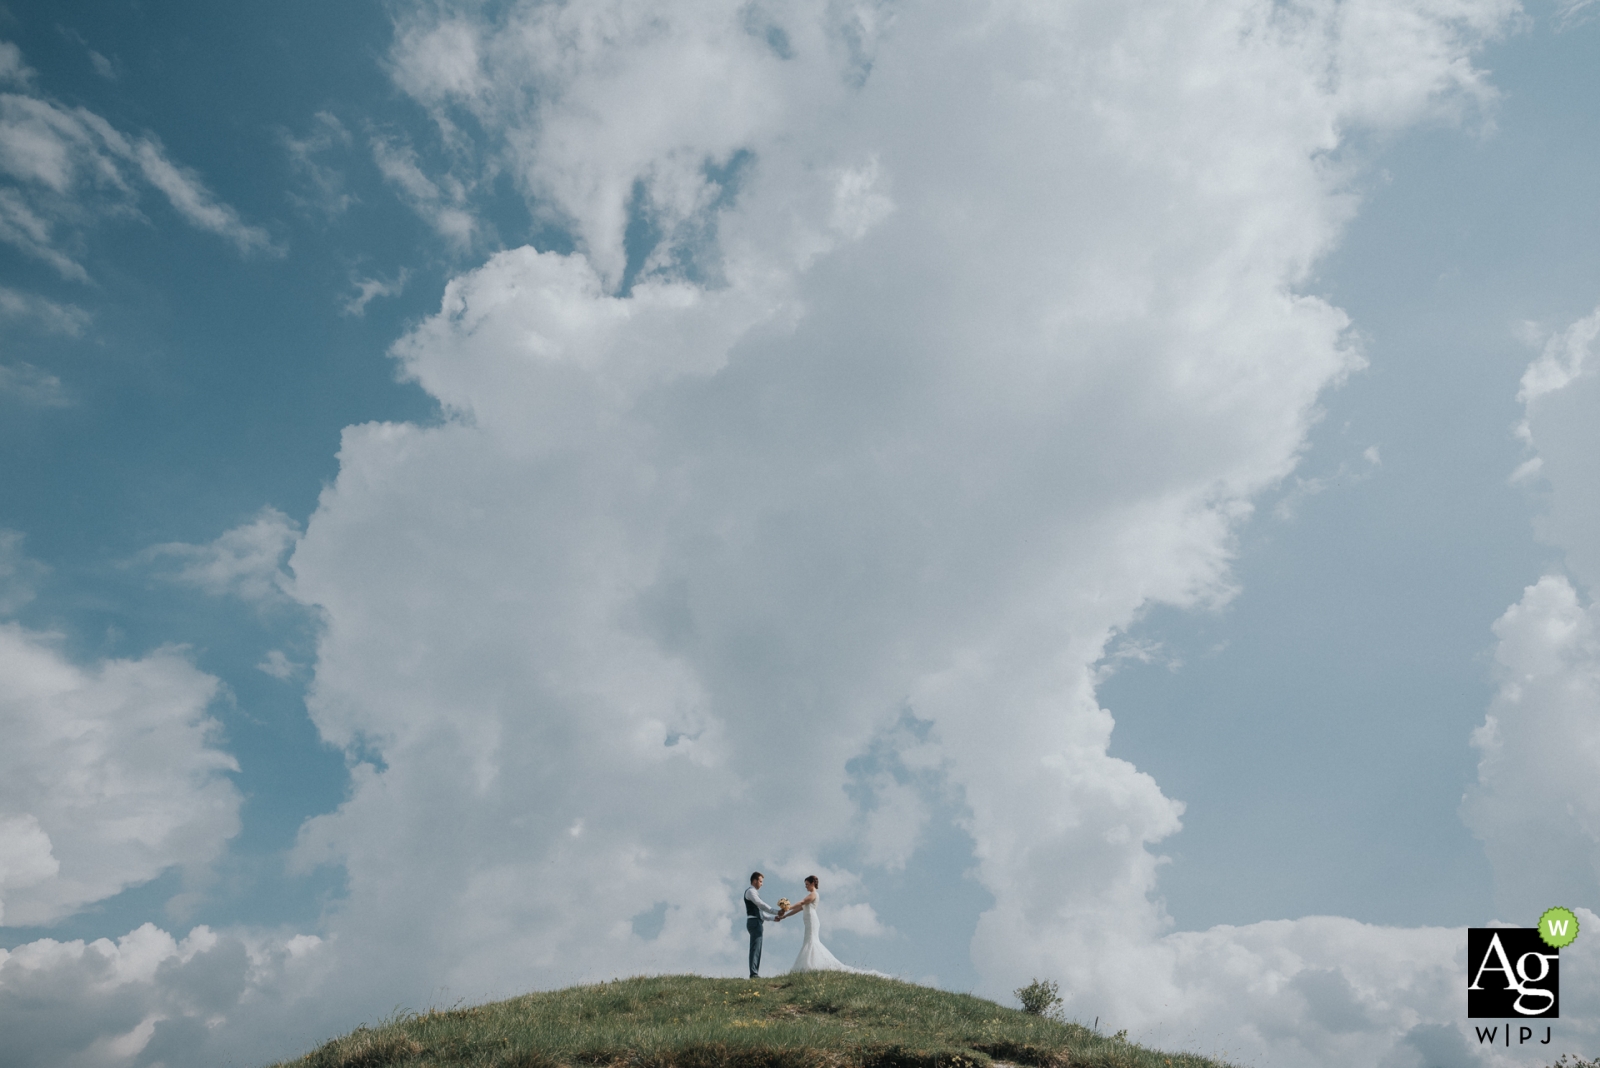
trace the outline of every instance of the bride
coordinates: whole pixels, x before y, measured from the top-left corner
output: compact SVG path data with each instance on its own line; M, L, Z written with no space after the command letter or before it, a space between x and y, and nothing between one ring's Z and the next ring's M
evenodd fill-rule
M840 962L820 941L820 921L817 908L819 881L815 875L806 877L807 896L780 914L778 920L797 914L804 914L804 941L791 973L814 971L838 971L889 978L885 973L851 967Z

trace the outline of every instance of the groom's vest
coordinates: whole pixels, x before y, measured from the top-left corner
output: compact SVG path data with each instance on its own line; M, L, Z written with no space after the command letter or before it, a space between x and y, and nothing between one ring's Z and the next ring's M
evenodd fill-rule
M762 917L760 912L754 901L747 897L743 900L747 910L748 917L761 921Z

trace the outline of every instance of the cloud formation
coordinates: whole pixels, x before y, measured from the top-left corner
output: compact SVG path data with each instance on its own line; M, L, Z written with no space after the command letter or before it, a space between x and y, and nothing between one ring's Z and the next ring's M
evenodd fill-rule
M469 248L479 223L468 206L470 186L451 173L431 179L421 168L414 148L405 140L374 135L370 142L374 161L386 181L394 187L404 201L443 238L459 250Z
M257 603L281 600L287 578L282 569L283 561L300 537L299 525L277 509L269 506L264 508L249 522L228 530L210 544L165 543L146 550L142 558L151 562L170 560L178 564L177 570L166 574L170 580L194 587L214 596L229 594Z
M297 137L287 131L280 131L280 137L292 167L305 193L290 193L291 200L302 209L313 210L327 219L336 218L358 202L358 198L347 190L344 173L322 159L329 154L348 149L352 141L350 133L335 115L327 111L320 111L315 115L311 130L303 137Z
M1558 0L1555 6L1557 30L1571 29L1594 18L1594 9L1595 0Z
M7 741L0 753L0 908L7 926L47 925L175 866L201 870L218 856L238 829L240 797L225 773L238 769L234 759L215 745L216 724L206 713L219 684L174 650L160 650L141 659L105 661L86 668L71 663L57 648L55 639L11 623L0 623L0 729Z
M34 88L34 75L14 45L0 42L0 84L8 84L15 90L0 95L0 240L54 269L64 279L86 282L90 276L81 261L89 229L108 218L141 218L138 208L140 182L160 191L175 211L190 225L223 237L243 254L280 252L264 229L244 222L235 209L219 200L193 171L170 159L154 136L127 136L100 116L83 107L69 108Z
M37 587L49 570L47 566L27 556L23 550L24 535L20 532L0 527L0 616L9 616L34 599Z
M377 298L398 296L404 289L409 273L403 267L392 281L379 278L352 278L352 284L357 291L343 302L342 309L344 314L357 317L363 316L368 303Z
M0 319L27 324L47 333L78 337L90 321L90 315L82 309L70 304L64 304L35 295L0 286Z
M344 865L351 904L333 919L366 975L419 969L492 992L646 968L729 969L737 952L727 901L752 849L772 850L779 878L832 858L825 880L845 905L914 850L921 813L893 779L852 785L850 762L892 738L960 798L982 885L995 898L971 945L986 991L999 995L1036 973L1066 978L1073 1012L1146 1030L1204 1021L1233 1052L1289 1065L1398 1061L1434 1027L1456 1033L1455 935L1313 920L1172 936L1157 895L1155 844L1178 830L1181 807L1134 767L1107 754L1113 720L1094 700L1094 671L1108 638L1150 602L1190 605L1226 599L1235 526L1293 467L1320 392L1357 366L1341 312L1295 290L1351 214L1342 135L1455 113L1492 95L1466 57L1511 5L1207 5L1134 12L1113 5L896 8L659 6L513 5L490 22L475 8L432 8L400 23L394 77L443 123L489 132L482 152L510 167L533 204L578 236L575 255L511 249L449 284L441 311L395 346L403 367L453 414L442 427L371 425L346 431L340 470L292 559L296 594L325 613L310 708L325 738L382 760L359 768L349 802L305 828L301 860ZM668 901L662 934L642 941L628 918ZM434 941L397 947L380 932L421 926ZM928 728L914 741L895 731L907 711ZM805 801L774 841L768 817Z
M12 364L0 364L0 398L7 398L32 406L46 408L67 407L74 402L58 377L24 361Z
M292 1014L314 1019L320 1016L316 1003L300 993L317 982L322 942L313 936L273 938L216 932L200 925L180 940L149 923L116 940L41 940L0 954L0 1027L6 1035L6 1068L119 1068L126 1065L194 1066L239 1063L241 1044L262 1045L264 1028L250 1016L276 1020Z

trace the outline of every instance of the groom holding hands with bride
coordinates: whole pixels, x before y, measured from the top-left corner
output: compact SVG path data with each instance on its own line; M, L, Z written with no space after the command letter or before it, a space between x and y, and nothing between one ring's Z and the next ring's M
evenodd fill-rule
M749 957L749 978L754 979L759 977L765 919L770 917L775 923L797 914L804 914L805 920L803 944L791 972L822 971L841 971L890 978L884 973L847 966L838 960L820 941L820 920L817 912L819 881L815 874L804 879L808 894L793 906L785 899L780 899L778 908L769 907L760 896L759 891L764 882L764 875L757 870L751 874L750 885L744 894L750 940Z

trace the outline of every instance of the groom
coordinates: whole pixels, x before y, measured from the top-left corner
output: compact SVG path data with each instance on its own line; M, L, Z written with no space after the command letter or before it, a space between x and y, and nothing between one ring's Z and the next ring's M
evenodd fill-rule
M763 932L763 920L766 916L778 921L778 912L763 901L758 892L764 881L764 876L760 871L751 873L750 884L744 894L744 900L747 913L747 928L750 937L749 960L749 977L753 979L757 978L762 954Z

